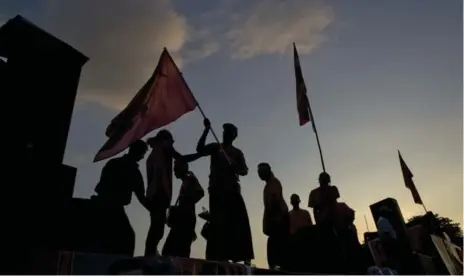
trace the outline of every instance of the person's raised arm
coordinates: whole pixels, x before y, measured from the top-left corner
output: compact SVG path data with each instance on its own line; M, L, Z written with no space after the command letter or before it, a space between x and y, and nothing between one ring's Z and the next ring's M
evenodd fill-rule
M201 136L198 141L196 149L197 153L205 155L208 155L207 150L206 143L206 139L211 127L210 122L209 120L205 118L204 121L204 126L205 128Z
M181 161L187 163L189 163L195 161L200 158L204 156L204 154L197 152L197 153L182 155L179 153L173 148L172 149L172 154L173 158L177 161ZM208 145L204 147L206 148L210 145Z

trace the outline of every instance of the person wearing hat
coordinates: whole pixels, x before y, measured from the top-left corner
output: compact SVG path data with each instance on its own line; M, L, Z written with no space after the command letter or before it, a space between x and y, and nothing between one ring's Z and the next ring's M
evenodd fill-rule
M206 144L206 139L211 127L209 120L205 118L204 123L205 129L197 144L197 152L204 156L210 156L209 195L209 201L210 221L209 230L211 234L207 241L206 258L210 260L227 261L226 260L250 262L254 257L251 232L247 210L242 196L240 187L239 176L244 176L248 174L248 169L243 152L232 144L238 136L238 128L234 125L229 123L223 124L223 140L221 144L217 143Z
M147 201L147 208L150 214L151 224L147 236L145 248L145 256L156 255L158 248L158 244L163 237L167 218L167 209L171 206L172 196L173 166L173 160L178 160L186 163L194 161L202 156L198 153L182 155L173 148L174 140L172 134L167 130L163 129L158 132L156 136L147 139L147 144L153 149L146 160L147 184L147 191L146 195Z

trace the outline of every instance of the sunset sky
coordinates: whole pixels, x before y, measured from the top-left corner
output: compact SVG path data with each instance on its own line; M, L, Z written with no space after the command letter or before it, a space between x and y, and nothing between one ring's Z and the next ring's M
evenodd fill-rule
M259 162L269 162L282 183L287 203L292 193L299 193L306 207L309 191L318 186L317 179L321 169L316 140L310 125L299 127L297 115L292 51L292 42L296 43L312 107L320 137L327 169L341 194L340 200L356 210L356 224L361 235L367 229L363 219L366 214L370 230L376 228L368 206L389 196L398 199L405 218L423 213L422 207L414 204L411 194L404 186L397 154L398 148L413 173L416 185L428 209L463 223L463 141L462 0L333 0L329 1L293 0L211 0L207 1L177 0L129 0L68 1L2 0L0 22L20 14L71 45L91 59L83 69L68 142L65 163L79 168L74 197L91 197L104 162L92 163L94 155L106 140L104 133L109 122L128 102L153 72L163 47L167 47L180 67L188 83L219 135L223 123L232 122L239 127L239 136L235 145L243 150L250 170L249 175L241 179L242 190L250 218L257 266L266 266L266 237L262 232L262 192L264 185L258 178L255 168ZM201 113L197 109L167 127L175 135L175 146L181 153L192 153L203 129ZM127 210L137 236L136 254L142 254L150 217L134 197ZM208 184L209 159L202 159L190 165L204 187ZM200 237L192 246L193 257L204 257L205 241ZM198 204L197 209L209 205L206 197ZM180 183L177 179L173 185L176 198ZM204 222L199 219L197 225L197 234ZM145 176L145 161L140 166Z

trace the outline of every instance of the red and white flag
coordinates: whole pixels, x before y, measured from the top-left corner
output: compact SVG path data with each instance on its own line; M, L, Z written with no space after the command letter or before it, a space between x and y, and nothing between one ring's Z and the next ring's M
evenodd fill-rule
M312 123L313 129L315 132L315 127L313 121L312 114L307 94L307 89L304 80L300 63L298 53L295 44L293 42L294 58L295 77L296 83L296 87L297 109L299 117L300 127L311 121Z
M94 159L95 162L112 157L117 154L128 148L131 143L144 137L147 133L173 122L185 114L195 109L197 105L193 95L169 53L165 47L162 53L154 73L135 96L124 110L113 119L107 129L106 134L109 139L98 152Z

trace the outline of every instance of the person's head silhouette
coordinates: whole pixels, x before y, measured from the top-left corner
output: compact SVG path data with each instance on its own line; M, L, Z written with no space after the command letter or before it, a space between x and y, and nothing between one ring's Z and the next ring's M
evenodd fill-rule
M267 163L260 163L258 166L258 175L262 181L267 181L271 178L272 174L272 170L269 164Z
M301 201L300 202L300 197L296 194L292 194L290 200L291 204L295 210L296 209L299 208L299 205Z
M322 172L319 176L319 181L320 187L328 187L331 182L331 178L329 174L325 172Z
M225 123L223 126L223 143L227 145L231 145L238 135L238 130L236 126L230 123Z
M144 141L140 140L137 140L131 144L129 148L128 155L130 158L136 162L137 162L143 159L148 149L147 145Z
M173 136L169 130L163 129L158 132L155 136L148 139L147 140L147 144L149 144L151 148L154 148L158 146L162 148L166 148L171 147L174 143L174 141Z

